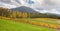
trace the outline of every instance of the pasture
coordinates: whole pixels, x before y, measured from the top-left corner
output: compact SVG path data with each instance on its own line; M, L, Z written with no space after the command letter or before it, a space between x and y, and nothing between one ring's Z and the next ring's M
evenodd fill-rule
M0 31L56 31L58 30L48 28L37 26L25 23L19 22L10 21L2 19L0 19Z

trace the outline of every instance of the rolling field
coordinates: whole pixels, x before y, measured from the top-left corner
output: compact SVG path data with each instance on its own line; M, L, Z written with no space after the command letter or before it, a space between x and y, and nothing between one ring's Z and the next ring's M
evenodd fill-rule
M29 24L18 22L11 21L0 19L0 31L56 31L58 30L48 28L37 26Z
M55 24L60 25L60 19L56 19L48 18L31 18L33 19L29 18L31 19L28 18L28 20L33 21L40 22L44 22L50 24Z

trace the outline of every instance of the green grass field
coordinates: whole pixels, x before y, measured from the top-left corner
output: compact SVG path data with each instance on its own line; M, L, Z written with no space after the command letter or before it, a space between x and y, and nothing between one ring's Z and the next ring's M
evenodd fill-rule
M57 30L49 28L42 27L29 24L18 22L11 21L0 19L0 31L57 31Z

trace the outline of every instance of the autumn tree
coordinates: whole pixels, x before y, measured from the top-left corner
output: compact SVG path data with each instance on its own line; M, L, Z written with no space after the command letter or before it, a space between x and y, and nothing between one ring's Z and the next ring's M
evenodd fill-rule
M0 16L4 16L9 17L10 15L9 9L8 8L4 8L0 7Z

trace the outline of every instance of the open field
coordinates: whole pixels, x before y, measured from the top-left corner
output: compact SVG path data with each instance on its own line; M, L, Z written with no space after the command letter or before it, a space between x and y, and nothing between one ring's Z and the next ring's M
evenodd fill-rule
M48 28L40 27L41 26L36 26L29 24L18 22L11 21L0 19L0 31L56 31L58 30Z
M50 24L55 24L60 25L60 19L56 19L48 18L28 18L27 20L39 22L44 22Z
M18 19L18 22L20 20L24 21L22 20L33 21L38 22L42 22L50 24L56 24L60 26L60 19L56 19L48 18L25 18L23 19ZM16 19L15 18L15 20L16 20Z
M49 26L51 30L53 27L53 29L57 29L60 30L60 24L60 23L58 23L56 22L60 19L56 19L46 18L18 18L20 19L14 18L9 19L11 18L1 17L0 18L3 22L4 20L7 21L14 22L14 21L18 23L22 23L21 22L29 24L33 26L34 26L39 25L36 27L42 27L49 28ZM59 26L57 26L58 24ZM50 21L50 22L49 23L49 21ZM34 25L34 24L35 24L36 25Z
M60 25L60 19L56 19L48 18L21 18L17 19L15 18L13 19L12 17L12 20L18 20L19 21L24 20L33 21L40 22L44 22L50 24L55 24ZM1 18L4 19L9 19L11 18L1 17L0 15L0 20Z

